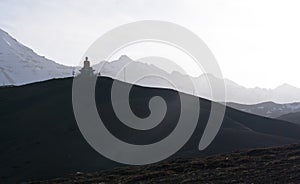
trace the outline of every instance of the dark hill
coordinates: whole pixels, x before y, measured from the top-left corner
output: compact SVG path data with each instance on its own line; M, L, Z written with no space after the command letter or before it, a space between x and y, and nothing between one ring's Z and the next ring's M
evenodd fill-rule
M121 165L105 158L92 149L83 138L78 128L74 117L71 100L72 96L72 78L46 81L18 87L0 88L0 95L0 167L0 180L5 182L10 181L22 181L30 179L46 179L65 175L69 173L82 172L91 172L116 167ZM227 108L224 121L220 131L213 143L204 151L200 152L197 148L210 111L211 102L204 99L199 99L201 104L200 118L196 129L192 137L188 142L174 157L180 157L204 156L241 149L274 146L298 142L300 138L300 126L292 123L262 117L238 111L231 108ZM178 92L166 89L146 88L135 85L130 96L132 109L140 118L149 115L148 103L150 97L158 95L165 99L169 108L165 119L160 125L143 134L123 126L113 113L110 100L110 91L113 79L102 77L97 80L96 93L96 100L97 106L105 106L104 110L98 110L101 117L110 131L121 139L138 144L150 143L161 139L163 135L170 133L176 125L179 110L178 103ZM128 84L119 82L119 86Z

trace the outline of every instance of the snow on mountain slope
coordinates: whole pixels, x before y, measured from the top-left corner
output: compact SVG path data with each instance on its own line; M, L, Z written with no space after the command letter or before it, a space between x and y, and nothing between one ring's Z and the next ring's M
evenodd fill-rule
M40 56L35 53L29 48L23 45L13 38L6 32L0 29L0 85L20 85L29 83L34 82L41 81L53 78L59 78L68 77L72 75L73 68L58 64L53 61L49 60L42 56Z
M169 88L216 101L222 101L222 99L216 99L212 98L210 85L208 81L214 80L219 81L223 80L208 74L202 75L198 77L193 77L189 79L188 76L175 71L171 73L169 73L151 64L134 61L130 58L126 56L121 56L118 60L109 62L103 61L93 66L96 71L101 73L102 75L118 79L125 82L151 87ZM36 54L30 49L18 42L7 33L0 29L0 85L20 85L55 78L62 78L71 76L73 71L73 67L61 65ZM234 102L244 104L255 104L270 101L278 103L285 103L300 102L300 89L286 84L274 89L252 88L246 88L235 83L227 79L224 79L226 90L226 102ZM191 81L201 87L201 91L195 92L191 84ZM149 74L153 75L150 77L144 77L137 81L136 80L136 76L147 75ZM120 71L125 66L126 70ZM170 79L169 81L165 79Z
M246 112L258 115L267 117L276 118L280 117L283 115L298 112L300 112L300 103L293 103L283 104L279 104L272 102L265 102L263 103L256 104L252 105L248 105L235 103L227 103L227 105L233 108Z

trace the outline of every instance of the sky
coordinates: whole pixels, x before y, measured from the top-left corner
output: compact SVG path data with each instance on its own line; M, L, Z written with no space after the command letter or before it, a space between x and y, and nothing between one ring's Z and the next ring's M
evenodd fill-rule
M53 0L49 1L35 0L0 0L0 28L6 31L20 42L34 50L35 52L61 64L74 66L78 64L86 51L93 42L103 34L120 25L141 20L160 20L172 22L183 26L198 35L207 45L215 56L221 68L224 77L232 80L243 86L252 87L274 88L284 83L300 87L299 73L300 63L300 1L292 0L279 1L275 0L185 0L91 0ZM191 69L191 73L198 72Z

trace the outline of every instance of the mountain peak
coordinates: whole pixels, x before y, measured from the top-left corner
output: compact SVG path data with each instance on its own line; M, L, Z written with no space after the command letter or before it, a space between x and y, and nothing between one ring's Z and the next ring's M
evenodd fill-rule
M0 68L0 85L19 85L56 78L61 78L71 76L72 71L72 67L64 66L47 59L37 54L31 49L22 44L6 32L0 28L0 53L1 51L0 60L1 63Z
M285 83L275 88L275 90L282 89L297 89L297 88L289 84Z
M119 61L128 62L132 62L133 60L129 57L126 55L121 55L119 59L117 60Z

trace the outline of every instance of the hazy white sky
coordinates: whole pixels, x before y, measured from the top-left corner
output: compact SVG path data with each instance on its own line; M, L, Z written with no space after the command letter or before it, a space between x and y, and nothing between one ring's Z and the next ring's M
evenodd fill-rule
M38 53L59 63L67 65L77 65L81 57L93 41L109 30L120 25L138 20L151 19L168 21L182 25L196 34L205 41L216 57L225 77L247 87L252 87L256 86L268 88L273 88L283 83L287 83L300 87L300 11L300 0L283 0L279 1L273 0L193 0L113 0L53 0L49 1L27 0L0 0L0 27L9 33L18 40Z

